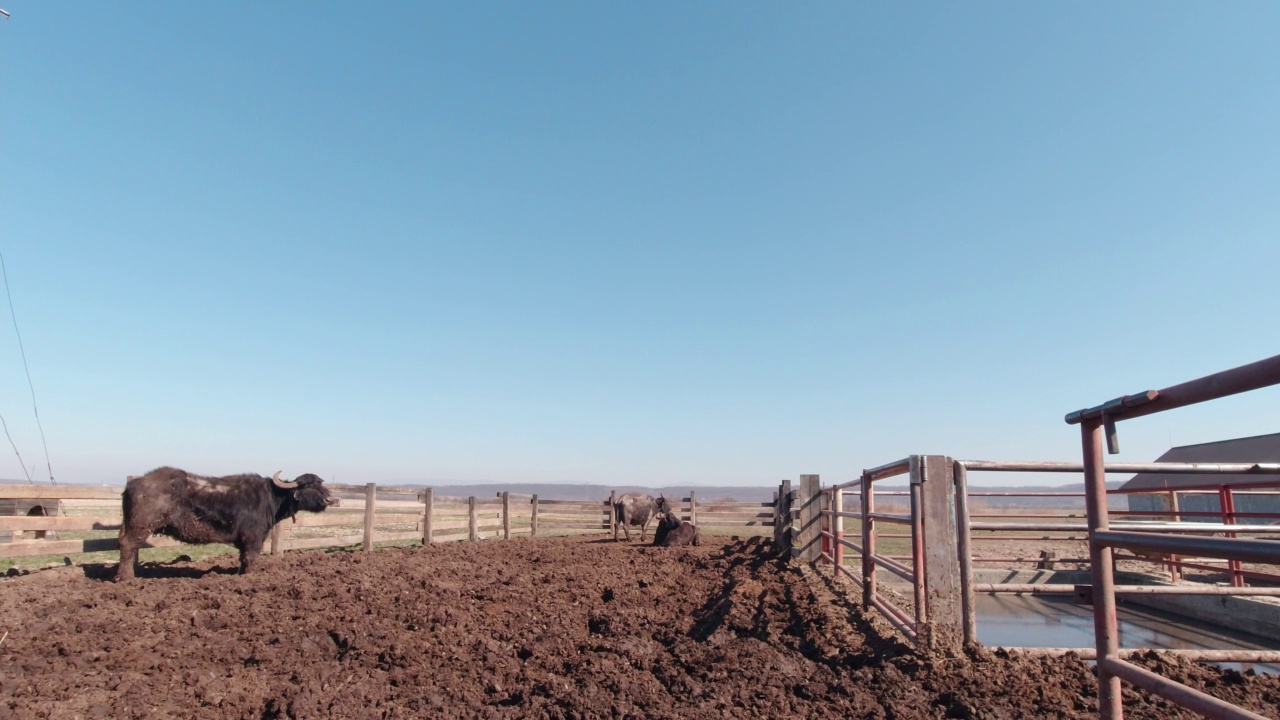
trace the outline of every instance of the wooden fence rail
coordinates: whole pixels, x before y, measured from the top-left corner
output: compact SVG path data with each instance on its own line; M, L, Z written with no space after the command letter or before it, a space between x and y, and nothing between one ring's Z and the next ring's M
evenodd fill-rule
M371 551L378 543L414 541L425 543L587 532L611 532L616 525L610 500L540 500L538 496L502 492L491 498L442 496L433 488L380 487L373 483L362 485L330 485L330 489L343 503L320 514L304 513L273 528L268 551L273 554L296 549L358 546ZM0 558L74 554L118 550L116 535L121 524L120 497L123 487L0 485L0 501L47 499L50 507L64 507L62 516L0 516L0 532L13 534L10 542L0 541ZM684 519L714 528L771 527L777 522L777 503L700 502L692 491L673 508ZM144 547L174 547L182 544L163 536L151 536Z

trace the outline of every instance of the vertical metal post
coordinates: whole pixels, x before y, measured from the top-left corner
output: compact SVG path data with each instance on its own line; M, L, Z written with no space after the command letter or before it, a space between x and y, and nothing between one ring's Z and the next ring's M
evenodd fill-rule
M968 502L967 469L960 461L954 462L953 479L955 488L957 537L957 551L960 563L962 628L964 643L971 646L978 644L976 621L976 607L974 589L970 518Z
M423 542L424 546L433 543L433 538L434 522L433 518L434 492L434 488L427 488L424 493L424 505Z
M1225 484L1219 486L1219 495L1222 524L1236 524L1236 520L1233 495L1230 488ZM1230 577L1230 584L1234 587L1243 587L1242 562L1237 559L1228 559L1228 566ZM1226 537L1233 538L1237 537L1236 532L1225 533Z
M530 520L531 524L531 537L536 537L538 529L538 495L533 493L531 500L531 516Z
M861 480L861 521L863 552L862 559L863 600L864 608L868 610L874 606L874 600L877 594L876 581L876 568L874 560L876 535L871 514L874 510L874 493L871 476L864 471Z
M609 518L609 526L611 529L614 541L618 541L618 535L619 529L617 519L616 504L617 502L616 491L611 490L610 495L608 508Z
M1172 553L1169 557L1169 569L1172 582L1176 583L1181 580L1181 569L1180 556ZM1181 522L1180 505L1179 496L1177 490L1172 490L1168 493L1173 522Z
M366 551L373 551L373 546L374 517L376 494L376 483L366 483L365 500L363 549Z
M502 510L502 516L503 536L504 540L509 540L511 533L511 520L510 513L509 492L504 490L501 494Z
M831 562L832 566L836 564L836 552L832 547L831 537L834 532L831 522L831 508L832 492L824 488L820 495L823 499L818 502L818 537L823 539L819 546L818 559L824 562ZM832 560L827 560L829 556Z
M473 542L477 541L478 537L477 504L475 496L470 496L468 499L469 525L468 530L468 540Z
M844 547L842 543L844 535L844 519L839 515L843 510L843 488L833 488L832 493L832 525L834 539L832 553L834 559L833 568L833 577L838 577L840 569L843 565Z
M917 644L923 647L930 647L929 630L928 626L929 618L925 582L927 575L924 545L922 486L924 479L924 469L921 455L911 455L909 459L910 479L911 549L914 581L913 586L913 599Z
M1103 434L1101 417L1081 422L1086 505L1092 585L1100 719L1105 720L1123 720L1123 710L1120 678L1111 673L1105 660L1118 659L1118 628L1114 588L1114 560L1111 548L1094 539L1095 532L1108 530L1109 524L1103 449Z

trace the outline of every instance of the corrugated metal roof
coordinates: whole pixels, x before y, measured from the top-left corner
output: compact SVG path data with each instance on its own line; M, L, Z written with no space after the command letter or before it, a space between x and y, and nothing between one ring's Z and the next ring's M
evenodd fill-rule
M1175 447L1162 454L1155 462L1217 463L1280 463L1280 433ZM1161 473L1144 473L1136 475L1123 485L1121 489L1142 489L1171 488L1211 484L1231 484L1256 482L1277 477L1248 474L1194 475Z

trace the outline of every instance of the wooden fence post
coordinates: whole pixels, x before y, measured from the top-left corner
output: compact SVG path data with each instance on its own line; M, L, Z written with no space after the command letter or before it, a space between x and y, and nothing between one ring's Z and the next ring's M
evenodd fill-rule
M365 551L372 551L373 547L374 523L374 515L376 492L376 483L367 483L365 493L364 532L363 546Z
M503 536L504 540L509 540L511 533L511 524L509 498L509 492L504 490L501 494L502 506L502 516Z
M963 649L963 617L955 508L954 463L951 458L937 455L926 455L919 457L923 472L920 489L924 536L921 540L924 557L925 597L928 625L927 643L931 649L957 656Z
M800 532L797 537L798 548L792 547L792 556L808 563L816 562L820 557L820 537L819 533L821 517L819 513L821 498L821 493L819 476L815 474L800 475L800 485L796 493L795 504L799 506L800 514L797 520Z
M697 523L697 511L696 492L691 489L689 497L690 508L689 511L689 522L695 526Z
M612 531L613 539L616 542L618 538L619 527L617 522L615 509L616 505L616 491L611 490L608 509L610 527Z
M793 522L791 513L792 491L790 480L783 480L780 484L777 509L777 516L775 530L778 538L777 547L779 554L790 553Z
M270 536L271 540L270 551L270 555L278 555L282 553L281 540L281 536L283 529L283 523L278 523L273 526Z
M779 505L780 490L773 490L772 497L773 533L773 543L776 549L780 543L780 528L781 524L780 520Z
M478 535L477 530L478 526L477 519L477 510L476 499L473 495L468 498L469 518L469 541L474 542L478 539Z
M538 495L533 493L531 500L531 537L536 537L538 528Z
M423 546L433 543L433 533L434 529L433 522L434 488L427 488L423 494L424 500Z

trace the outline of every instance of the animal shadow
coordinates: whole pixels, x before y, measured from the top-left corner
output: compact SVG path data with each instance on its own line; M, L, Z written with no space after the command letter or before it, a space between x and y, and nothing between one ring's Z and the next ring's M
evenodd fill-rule
M183 565L151 563L141 563L136 568L135 577L141 579L198 579L210 575L230 575L239 573L238 567L223 567L199 568ZM111 582L115 580L118 563L93 563L81 565L85 578L92 580Z

